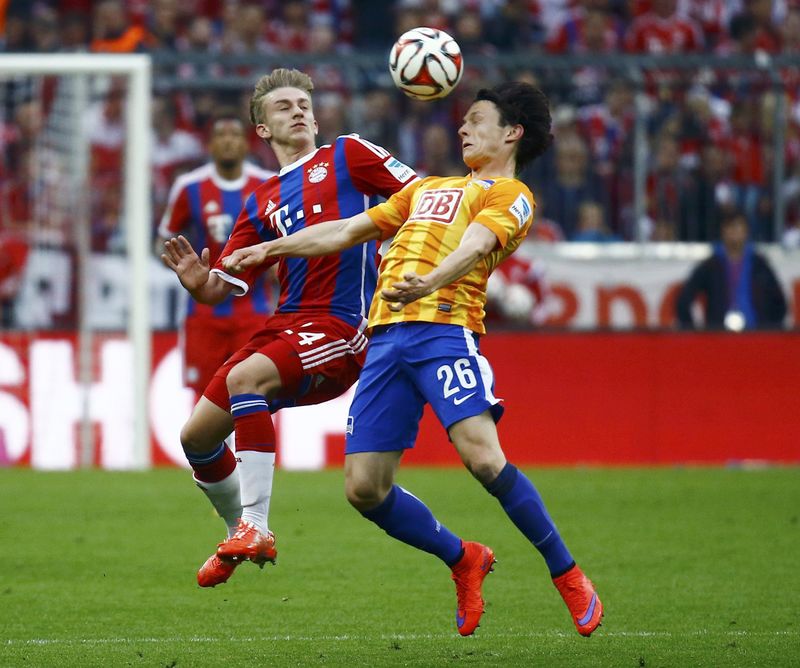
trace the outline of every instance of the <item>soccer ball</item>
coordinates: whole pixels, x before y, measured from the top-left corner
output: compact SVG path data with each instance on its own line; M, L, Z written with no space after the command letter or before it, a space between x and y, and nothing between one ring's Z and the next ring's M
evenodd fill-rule
M389 70L396 86L407 95L415 99L430 100L444 97L449 94L459 81L463 72L463 60L459 46L449 34L441 30L425 27L418 27L402 34L392 47L389 58Z

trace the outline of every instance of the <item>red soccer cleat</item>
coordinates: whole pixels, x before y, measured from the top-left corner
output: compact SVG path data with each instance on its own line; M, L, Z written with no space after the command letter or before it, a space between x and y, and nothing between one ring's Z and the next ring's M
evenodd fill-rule
M238 563L248 560L262 567L268 561L274 564L277 556L277 551L275 547L275 538L272 532L262 533L252 524L239 519L237 529L232 537L219 544L216 555L222 561Z
M221 560L216 553L209 557L197 572L197 580L200 587L214 587L219 584L223 584L230 578L239 562L230 562Z
M456 586L457 599L456 622L459 633L463 636L470 636L479 625L480 619L484 611L484 601L481 594L481 589L484 578L492 571L495 560L494 553L490 548L476 542L463 542L464 554L460 560L452 567L452 578Z
M566 604L569 610L578 632L585 637L589 637L601 623L604 612L602 603L597 594L592 583L576 564L575 566L562 575L552 580Z

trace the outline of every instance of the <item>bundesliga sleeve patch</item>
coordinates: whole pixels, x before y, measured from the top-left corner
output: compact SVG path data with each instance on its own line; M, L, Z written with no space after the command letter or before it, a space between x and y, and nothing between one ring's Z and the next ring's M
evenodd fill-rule
M391 156L384 164L385 168L400 182L403 183L416 173L413 169Z
M532 214L532 206L524 195L520 194L516 199L509 209L509 210L514 216L517 219L519 228L523 227Z

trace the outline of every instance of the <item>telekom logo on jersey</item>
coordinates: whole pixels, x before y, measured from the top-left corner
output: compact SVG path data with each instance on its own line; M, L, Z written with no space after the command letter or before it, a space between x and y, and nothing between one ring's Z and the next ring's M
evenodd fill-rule
M289 213L289 204L282 206L268 215L271 226L285 236L289 235L289 229L295 223L299 222L305 217L305 213L303 209L299 209L292 214ZM312 207L312 214L320 214L323 209L321 204L314 204Z
M422 192L408 221L431 221L446 224L451 224L455 218L464 193L462 189L453 188L433 189Z

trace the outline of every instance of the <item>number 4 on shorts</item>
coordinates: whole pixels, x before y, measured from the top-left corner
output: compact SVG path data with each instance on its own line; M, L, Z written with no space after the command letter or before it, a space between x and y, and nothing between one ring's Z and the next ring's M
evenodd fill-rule
M325 338L325 334L319 333L301 331L296 333L300 339L300 345L312 345L316 341Z

